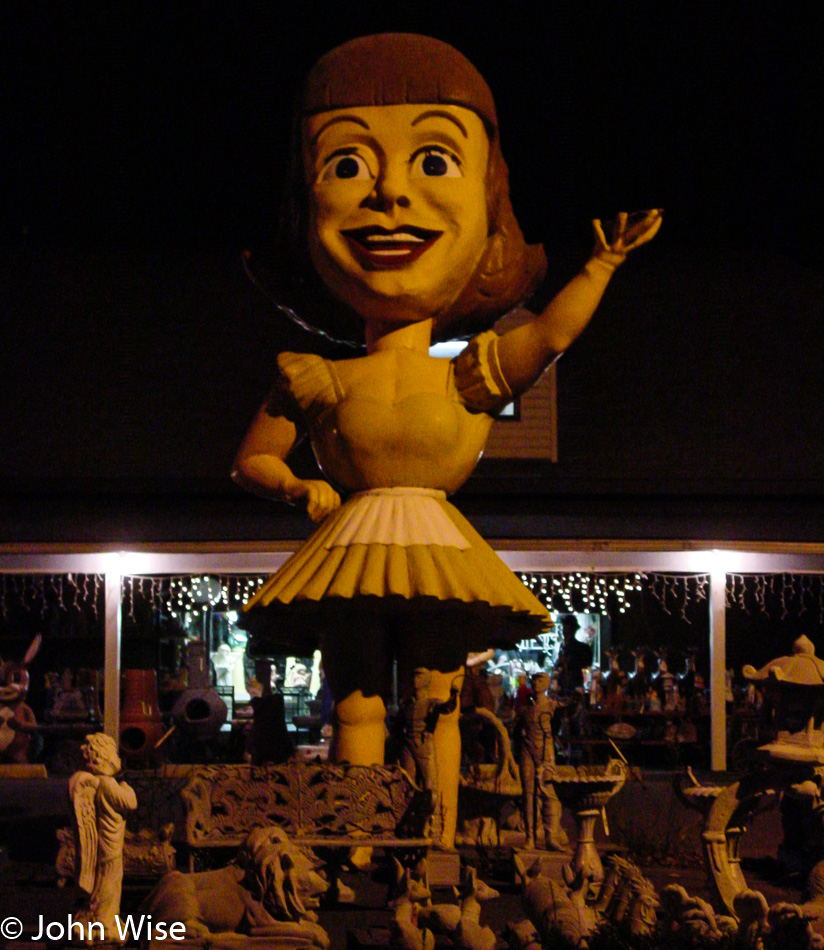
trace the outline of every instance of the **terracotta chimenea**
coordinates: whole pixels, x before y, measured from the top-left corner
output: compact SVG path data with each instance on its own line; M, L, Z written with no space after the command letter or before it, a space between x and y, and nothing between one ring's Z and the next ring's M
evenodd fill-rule
M120 737L120 752L126 764L132 767L146 766L151 760L155 745L163 734L164 730L159 707L156 670L152 669L127 669L122 672L123 700L121 710Z

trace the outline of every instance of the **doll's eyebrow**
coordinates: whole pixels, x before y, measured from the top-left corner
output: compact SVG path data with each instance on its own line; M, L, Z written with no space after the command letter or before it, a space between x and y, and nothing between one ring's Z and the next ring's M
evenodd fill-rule
M348 121L359 125L368 130L370 128L366 121L355 115L339 115L331 118L324 123L312 137L311 144L316 142L324 130L336 123Z
M456 117L450 113L444 110L429 110L420 114L412 121L411 125L413 126L428 118L437 117L446 119L457 125L464 137L468 139L468 133L462 122Z

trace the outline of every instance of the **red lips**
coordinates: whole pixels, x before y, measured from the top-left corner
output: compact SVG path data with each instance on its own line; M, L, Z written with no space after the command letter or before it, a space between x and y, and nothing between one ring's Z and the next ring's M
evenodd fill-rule
M406 266L419 258L444 232L425 229L409 225L403 225L391 230L378 226L371 226L341 231L364 269L373 270L398 269Z

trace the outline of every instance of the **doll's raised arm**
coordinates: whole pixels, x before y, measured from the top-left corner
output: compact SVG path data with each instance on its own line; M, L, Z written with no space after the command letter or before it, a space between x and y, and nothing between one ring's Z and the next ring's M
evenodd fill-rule
M652 240L662 224L662 211L653 208L637 221L630 223L627 213L619 214L613 226L611 240L607 241L600 220L592 221L596 244L592 256L583 269L553 299L542 313L527 323L501 336L498 341L498 357L501 371L513 394L518 395L531 387L547 366L569 347L589 323L615 270L632 250Z
M284 414L279 414L275 399L270 399L259 410L245 436L232 467L232 479L243 488L259 495L293 503L304 503L311 519L317 523L340 506L340 497L327 482L320 480L306 480L297 478L284 460L299 439L298 426Z

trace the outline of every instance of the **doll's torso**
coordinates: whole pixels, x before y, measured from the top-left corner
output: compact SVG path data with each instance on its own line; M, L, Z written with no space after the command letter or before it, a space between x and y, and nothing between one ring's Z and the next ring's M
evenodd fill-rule
M483 451L493 419L488 413L467 410L456 387L451 362L408 349L378 351L364 357L327 364L334 382L335 399L317 413L310 413L310 437L319 465L333 482L350 491L389 487L414 487L438 489L451 493L459 488L470 475Z

